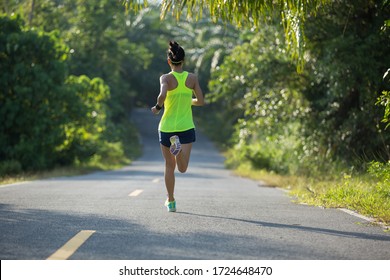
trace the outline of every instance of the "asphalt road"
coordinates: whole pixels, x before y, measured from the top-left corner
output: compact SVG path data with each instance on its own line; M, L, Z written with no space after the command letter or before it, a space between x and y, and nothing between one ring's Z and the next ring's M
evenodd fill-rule
M163 162L156 132L159 116L153 116L148 110L136 110L132 117L140 128L144 155L131 165L119 170L95 173L83 176L55 178L11 185L0 186L0 259L71 259L118 260L123 259L154 260L189 260L226 260L233 259L296 260L362 259L369 260L390 259L390 233L386 233L381 227L371 225L364 220L336 209L326 209L295 204L287 193L279 189L267 187L256 181L237 177L224 168L222 157L211 143L198 132L198 140L194 145L188 173L176 175L176 194L178 213L168 213L163 205L166 195L163 179Z

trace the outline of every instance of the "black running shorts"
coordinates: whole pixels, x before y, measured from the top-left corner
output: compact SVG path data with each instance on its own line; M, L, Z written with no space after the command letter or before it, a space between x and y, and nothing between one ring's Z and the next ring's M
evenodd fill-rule
M187 144L192 143L196 141L196 136L195 129L191 129L186 131L180 132L163 132L159 131L159 142L163 145L169 148L171 145L170 141L170 137L177 135L179 138L181 144Z

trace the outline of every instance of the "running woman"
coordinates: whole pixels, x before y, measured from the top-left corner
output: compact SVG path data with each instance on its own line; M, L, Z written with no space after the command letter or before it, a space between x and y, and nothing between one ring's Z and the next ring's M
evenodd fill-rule
M160 92L157 98L157 104L150 109L154 114L158 114L164 105L164 112L158 127L160 145L165 162L165 171L164 175L167 192L167 198L165 205L169 212L176 212L176 202L174 197L175 179L175 170L176 166L181 173L186 173L188 166L192 147L192 143L196 141L195 128L192 113L192 106L204 106L204 97L196 75L183 70L185 51L176 41L170 41L167 58L168 63L172 71L160 77Z

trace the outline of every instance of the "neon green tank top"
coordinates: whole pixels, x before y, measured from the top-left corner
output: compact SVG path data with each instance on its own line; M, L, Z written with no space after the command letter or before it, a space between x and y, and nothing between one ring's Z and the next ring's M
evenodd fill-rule
M193 90L187 87L186 87L185 83L189 73L185 71L181 73L176 72L172 71L171 74L173 74L177 81L179 85L174 89L168 92L164 104L164 113L161 119L159 126L159 130L163 132L180 132L195 128L192 115L192 104Z

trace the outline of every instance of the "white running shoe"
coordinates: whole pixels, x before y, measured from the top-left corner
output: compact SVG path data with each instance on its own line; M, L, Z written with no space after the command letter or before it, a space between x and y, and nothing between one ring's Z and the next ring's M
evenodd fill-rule
M180 153L181 149L181 144L178 136L177 135L173 135L175 136L170 137L171 146L170 147L170 152L175 156L176 156Z
M165 203L166 208L167 206L167 211L170 212L176 212L176 202L175 200L171 202L169 202L168 198Z

